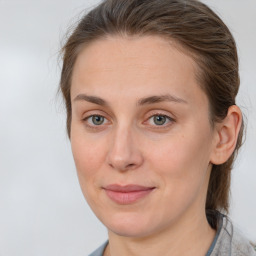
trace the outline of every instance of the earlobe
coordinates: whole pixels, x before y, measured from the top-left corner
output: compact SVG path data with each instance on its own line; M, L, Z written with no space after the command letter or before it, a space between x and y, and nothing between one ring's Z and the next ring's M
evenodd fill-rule
M239 107L235 105L232 105L229 109L227 115L224 120L216 125L215 142L214 147L212 153L211 160L210 160L212 164L219 165L225 163L229 158L232 154L235 149L238 137L242 122L242 115L241 111Z

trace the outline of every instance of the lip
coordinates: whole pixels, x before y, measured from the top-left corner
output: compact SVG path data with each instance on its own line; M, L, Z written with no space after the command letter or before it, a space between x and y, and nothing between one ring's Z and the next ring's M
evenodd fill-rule
M126 204L130 204L134 203L143 198L149 195L155 188L156 187L147 187L139 185L131 184L126 185L122 186L117 184L112 184L105 187L104 188L105 191L108 197L113 201L119 204L125 205Z

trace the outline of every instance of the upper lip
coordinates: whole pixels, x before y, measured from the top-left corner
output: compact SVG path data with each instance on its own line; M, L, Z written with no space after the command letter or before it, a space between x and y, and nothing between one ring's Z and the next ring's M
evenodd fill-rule
M104 188L104 189L118 192L129 192L142 191L149 190L154 188L156 187L148 187L134 184L122 185L114 184L110 184L112 185L109 185L105 187Z

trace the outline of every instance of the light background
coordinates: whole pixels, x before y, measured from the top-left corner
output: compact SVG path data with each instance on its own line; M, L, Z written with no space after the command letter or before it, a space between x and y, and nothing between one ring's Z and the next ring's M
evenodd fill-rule
M87 255L107 239L107 232L91 211L85 201L80 190L73 161L69 142L65 133L65 111L60 99L55 96L60 75L60 68L58 62L58 54L63 36L68 26L75 22L83 9L94 6L100 1L90 0L83 1L79 0L0 0L0 186L0 256L54 256L59 255L66 256ZM245 235L256 242L256 205L255 201L256 189L256 172L255 168L256 148L256 62L256 0L209 0L204 2L208 3L223 19L229 26L237 42L239 51L241 72L241 88L238 98L238 102L248 119L247 139L233 172L231 217L237 226L242 229Z

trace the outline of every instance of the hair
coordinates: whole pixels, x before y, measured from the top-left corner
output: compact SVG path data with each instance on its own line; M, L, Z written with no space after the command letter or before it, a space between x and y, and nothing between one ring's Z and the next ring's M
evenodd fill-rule
M62 49L63 61L60 84L60 89L65 100L67 116L67 131L70 138L71 122L72 117L70 93L72 74L77 57L83 48L97 40L106 38L112 36L121 36L125 37L154 35L159 36L177 43L185 53L191 55L197 65L198 71L196 75L199 85L206 94L208 98L210 107L209 114L209 119L212 127L226 117L229 107L236 104L235 99L239 89L240 81L238 70L238 60L236 44L230 31L221 19L209 7L197 0L105 0L98 5L83 16L76 27L68 38ZM228 160L224 163L220 165L213 165L209 182L205 208L210 217L212 211L220 210L228 213L230 192L231 172L235 158L242 142L244 123L242 123L235 150Z

